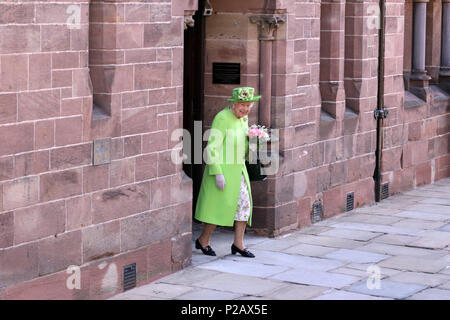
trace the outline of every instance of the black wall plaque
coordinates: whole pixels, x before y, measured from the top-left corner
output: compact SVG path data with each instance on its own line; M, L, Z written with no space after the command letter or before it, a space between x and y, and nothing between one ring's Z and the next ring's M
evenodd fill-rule
M213 63L213 84L240 84L240 63Z

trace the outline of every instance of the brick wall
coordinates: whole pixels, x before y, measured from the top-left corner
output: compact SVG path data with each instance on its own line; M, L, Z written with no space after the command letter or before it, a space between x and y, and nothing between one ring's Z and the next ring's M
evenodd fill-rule
M442 13L440 3L433 1L427 2L427 32L426 59L427 71L431 78L429 87L417 90L408 86L408 78L411 72L412 56L412 23L413 5L412 1L400 2L391 1L386 5L388 22L387 32L390 39L390 48L387 52L386 71L386 103L393 116L388 119L384 133L383 159L383 182L390 182L390 187L394 193L431 183L450 175L449 141L450 129L449 114L450 98L447 84L437 76L440 63L441 31L441 17Z
M170 140L170 133L182 123L182 75L184 10L196 7L195 0L172 6L171 1L79 1L29 1L22 3L0 0L0 294L0 298L104 298L122 290L123 266L136 261L138 286L180 269L190 262L192 182L170 160L171 149L180 142ZM101 138L111 138L110 163L93 166L93 140ZM81 290L68 290L65 281L71 275L65 272L69 265L81 266Z
M313 1L277 1L278 13L287 16L287 29L277 31L274 55L274 87L272 91L272 127L280 128L280 146L282 158L280 172L263 183L257 182L252 185L255 201L255 231L270 235L274 235L311 224L312 203L316 201L322 201L325 218L344 212L346 208L346 194L354 191L354 207L375 203L374 182L376 139L376 121L372 113L377 107L378 57L378 30L373 27L373 16L379 1L347 1L343 2ZM411 63L411 45L403 37L411 38L408 21L404 16L404 1L386 1L386 37L384 95L385 107L390 113L383 126L382 183L390 182L389 191L390 195L436 181L449 175L449 93L437 86L430 87L426 100L417 101L418 97L413 95L414 104L407 99L412 93L404 91L404 66ZM437 44L433 43L428 52L427 60L434 69L437 62ZM432 1L428 10L436 17L436 2ZM427 37L428 44L439 38L440 34Z
M192 183L170 159L172 149L179 151L179 142L169 139L173 130L183 126L183 26L185 10L196 10L197 0L171 1L29 1L21 3L0 0L0 298L56 298L79 299L105 298L121 291L123 266L136 262L138 286L185 267L190 261L192 241L191 226ZM211 1L217 14L206 19L205 96L205 123L207 127L216 112L224 106L233 86L211 84L211 62L240 62L242 66L242 85L259 86L259 45L257 26L247 20L252 13L281 15L286 19L274 34L272 80L272 127L280 130L280 171L265 181L252 183L254 206L254 231L272 236L311 224L312 205L316 201L322 201L325 218L344 212L347 192L354 192L355 207L375 203L374 180L376 137L376 122L372 115L377 103L378 31L368 27L376 1L318 1L275 0L265 1ZM389 193L394 194L450 176L448 87L438 85L439 78L420 94L404 85L411 63L411 5L400 0L386 3L385 106L389 112L383 130L382 181L390 183ZM93 142L98 139L110 139L110 163L93 166ZM434 33L428 32L427 68L435 75L438 61ZM80 266L81 290L68 290L66 284L70 264ZM80 12L80 27L70 29L67 24L74 13ZM438 15L439 7L434 0L428 6L429 16ZM257 105L249 119L257 123ZM334 21L320 21L328 15Z

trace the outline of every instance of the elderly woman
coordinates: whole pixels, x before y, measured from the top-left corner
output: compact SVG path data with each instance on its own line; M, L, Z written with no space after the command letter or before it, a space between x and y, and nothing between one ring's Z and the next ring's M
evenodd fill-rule
M234 226L235 231L234 242L231 246L231 254L240 253L243 257L255 257L244 245L244 235L247 222L251 227L252 205L251 189L244 158L248 153L248 141L245 136L248 128L248 114L253 103L259 100L260 96L254 96L254 89L250 87L243 87L233 89L232 98L227 100L233 104L225 108L218 113L213 120L210 137L206 148L207 160L195 212L195 218L205 223L202 234L195 242L196 249L200 249L206 255L216 256L210 245L210 239L216 225L225 226Z

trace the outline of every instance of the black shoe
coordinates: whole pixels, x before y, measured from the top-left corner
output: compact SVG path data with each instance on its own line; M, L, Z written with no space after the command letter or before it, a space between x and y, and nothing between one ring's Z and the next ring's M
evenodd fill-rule
M236 254L236 252L240 253L242 256L250 258L254 258L256 256L252 253L246 248L243 250L241 250L233 244L232 244L231 248L231 252L232 254Z
M209 245L204 248L201 245L198 239L195 242L195 248L198 249L202 249L200 250L204 253L203 254L211 256L216 256L216 254Z

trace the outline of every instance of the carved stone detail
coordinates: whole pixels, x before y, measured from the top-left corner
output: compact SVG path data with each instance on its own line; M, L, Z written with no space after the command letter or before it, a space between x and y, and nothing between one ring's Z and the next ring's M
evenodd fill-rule
M274 40L274 32L278 29L281 24L285 22L285 18L281 16L267 15L258 15L250 17L250 22L259 25L259 40Z
M443 1L442 8L443 13L442 30L442 44L441 61L441 65L440 76L448 78L450 77L450 40L449 42L450 36L450 0L448 1Z
M194 27L194 25L195 21L194 21L193 17L195 14L195 10L186 10L184 13L184 27L185 31L188 27Z

